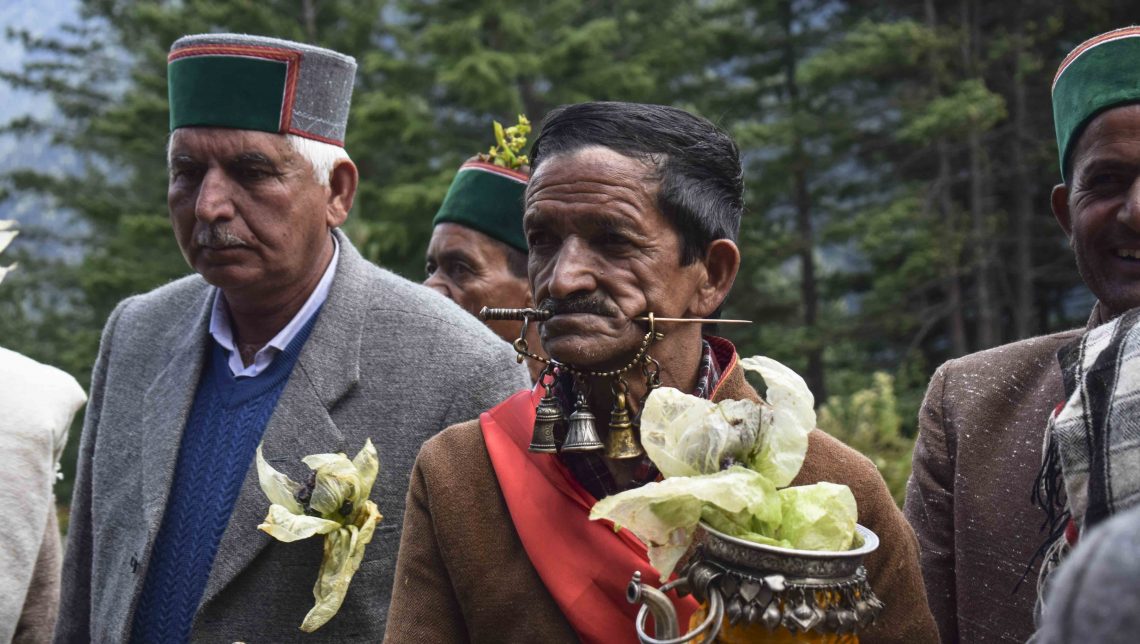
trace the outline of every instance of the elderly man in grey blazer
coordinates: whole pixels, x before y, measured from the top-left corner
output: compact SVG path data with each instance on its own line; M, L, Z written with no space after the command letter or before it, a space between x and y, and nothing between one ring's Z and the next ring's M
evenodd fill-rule
M174 234L195 275L121 302L104 328L80 450L56 642L293 641L305 636L298 628L310 608L323 550L319 538L280 543L257 529L269 509L254 462L258 444L272 467L302 482L309 474L301 459L315 453L357 453L369 438L379 454L380 472L370 497L384 514L338 613L307 640L380 641L383 636L410 468L422 442L443 427L472 418L530 382L505 343L447 299L365 262L338 228L347 219L357 184L357 171L342 147L356 62L329 50L274 39L216 34L178 39L169 56L171 127L168 203Z

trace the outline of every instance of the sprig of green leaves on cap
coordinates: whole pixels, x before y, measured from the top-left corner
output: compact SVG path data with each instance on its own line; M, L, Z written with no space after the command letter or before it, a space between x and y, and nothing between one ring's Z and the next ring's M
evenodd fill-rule
M507 128L497 121L493 122L496 144L491 147L488 153L479 155L480 160L510 169L519 169L529 164L529 157L522 153L527 144L527 137L531 131L531 124L525 115L519 114L517 124Z

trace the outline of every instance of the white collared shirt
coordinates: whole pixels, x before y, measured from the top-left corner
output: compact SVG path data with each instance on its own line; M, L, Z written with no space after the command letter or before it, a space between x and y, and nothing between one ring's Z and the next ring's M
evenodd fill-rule
M334 253L328 267L312 293L298 312L268 343L255 354L253 362L249 366L245 366L234 341L229 312L224 298L219 290L215 296L209 326L209 333L228 354L228 365L234 377L255 377L268 368L277 354L284 350L325 301L328 296L335 273L339 255L339 244L333 236Z

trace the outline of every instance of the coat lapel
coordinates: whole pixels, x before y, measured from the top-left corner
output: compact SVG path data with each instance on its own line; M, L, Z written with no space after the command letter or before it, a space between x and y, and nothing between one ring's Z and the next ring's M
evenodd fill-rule
M756 390L748 383L743 369L740 365L740 358L733 345L725 339L713 336L705 336L713 347L714 359L720 360L719 364L721 371L720 379L710 394L710 401L719 402L726 400L750 400L756 402L761 400Z
M141 437L144 519L147 532L145 559L149 557L167 505L183 433L204 364L209 316L215 289L204 288L201 300L194 306L190 307L185 316L171 327L178 333L172 340L166 365L144 393L142 426L147 433Z
M297 364L264 433L262 443L264 456L278 469L295 473L302 457L314 453L345 451L343 436L332 420L308 379ZM266 517L270 503L260 489L255 462L250 462L226 529L221 539L200 605L202 607L215 598L273 540L256 528Z
M308 471L299 459L312 453L345 452L352 458L362 445L346 445L346 438L329 414L336 402L353 388L359 379L359 356L366 304L364 288L367 264L343 234L335 231L341 250L337 270L329 295L265 430L262 441L263 454L277 469L294 474ZM273 539L256 528L266 517L269 503L259 486L255 462L251 460L227 527L221 540L200 606L200 610L240 574Z

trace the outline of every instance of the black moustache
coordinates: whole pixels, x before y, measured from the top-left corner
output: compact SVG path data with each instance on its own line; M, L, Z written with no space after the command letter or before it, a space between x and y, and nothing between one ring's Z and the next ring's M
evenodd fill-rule
M617 312L600 299L594 296L583 296L565 299L545 298L540 305L540 309L551 311L552 315L571 314L591 314L609 317L617 317Z

